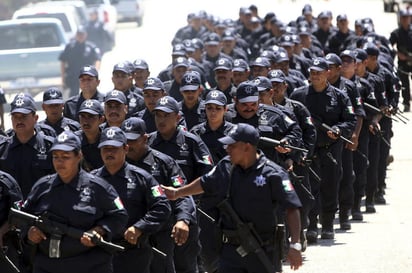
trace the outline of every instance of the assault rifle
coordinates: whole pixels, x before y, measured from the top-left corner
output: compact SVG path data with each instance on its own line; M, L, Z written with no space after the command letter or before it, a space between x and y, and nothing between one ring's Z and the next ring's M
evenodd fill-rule
M276 146L280 146L284 148L288 148L292 150L296 150L301 151L307 153L308 153L308 150L306 149L294 146L288 144L271 138L265 137L259 137L260 141L267 142L275 145Z
M50 245L54 244L56 247L53 251L53 256L57 258L60 257L60 251L59 247L60 243L60 237L64 235L72 238L79 239L84 235L88 236L95 245L101 247L108 252L112 253L120 251L124 251L124 247L120 246L104 240L101 236L87 232L81 230L49 219L47 214L41 216L37 216L18 210L11 208L9 216L9 221L11 224L19 227L24 226L35 226L44 232L51 234L51 240ZM55 241L53 244L53 239Z
M324 123L321 123L321 127L326 130L329 131L330 131L336 136L345 142L352 145L355 144L350 140L341 135L341 133L337 130L330 126Z
M7 250L7 247L4 247L0 248L0 265L6 265L12 272L19 273L20 271L16 266L9 258L6 254Z
M217 203L217 207L221 213L228 216L236 226L236 232L239 239L240 246L235 250L243 257L250 253L254 253L263 265L266 273L280 272L279 270L275 271L275 269L272 263L262 248L262 242L259 235L254 228L250 225L243 222L239 217L227 199L225 199L218 204ZM225 230L222 230L222 231L225 236ZM282 241L282 248L283 246L283 239Z
M368 103L364 102L363 105L370 110L378 114L384 115L384 116L397 122L400 121L406 125L408 118L395 112L392 112L393 116L392 116L388 114L384 111ZM392 117L395 116L396 118Z

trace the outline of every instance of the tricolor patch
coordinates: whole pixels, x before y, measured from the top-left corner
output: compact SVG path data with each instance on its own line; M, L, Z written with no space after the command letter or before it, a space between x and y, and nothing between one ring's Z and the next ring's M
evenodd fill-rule
M306 123L310 125L313 125L311 117L306 117Z
M203 161L205 164L212 165L212 161L210 156L208 155L206 155L202 157Z
M164 195L164 192L160 185L156 186L151 187L152 196L154 197L158 197Z
M357 97L356 100L358 106L361 106L363 102L362 103L362 98L361 97Z
M354 114L354 111L352 106L348 106L347 108L349 113L352 114Z
M121 197L117 197L114 201L115 206L119 209L124 209L124 206L120 198Z
M172 179L172 185L175 187L179 187L183 185L184 183L184 179L179 175L175 175L177 176L173 176Z
M292 183L291 184L290 180L282 180L282 184L285 191L285 192L289 192L294 190Z

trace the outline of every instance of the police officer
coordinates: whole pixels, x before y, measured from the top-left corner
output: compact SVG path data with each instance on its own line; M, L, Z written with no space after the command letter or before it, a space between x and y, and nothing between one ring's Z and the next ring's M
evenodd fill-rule
M150 75L150 71L148 63L145 60L141 59L137 59L133 61L133 65L134 69L133 76L135 89L138 94L143 95L142 91L144 87L144 84L147 79Z
M166 93L178 101L182 101L183 97L180 91L180 87L182 83L182 78L185 73L189 70L190 66L190 65L186 57L177 57L173 62L173 66L172 73L173 79L168 81L164 81L164 85Z
M34 100L31 96L24 94L17 94L11 104L12 137L8 140L0 140L2 152L2 156L0 160L0 169L10 174L19 184L24 198L26 198L30 190L36 181L43 176L54 172L50 155L48 152L53 143L54 138L46 135L39 130L35 129L38 117Z
M129 148L127 155L128 162L141 168L152 174L155 179L162 185L177 187L186 184L186 179L181 169L175 160L169 156L163 153L153 149L147 144L148 136L146 133L145 124L143 120L139 118L131 117L123 122L122 129L126 135ZM163 225L160 231L151 236L151 241L154 246L167 254L166 258L159 255L154 255L151 264L151 272L175 272L174 261L173 261L175 241L180 241L188 233L182 227L181 223L195 221L194 216L195 207L192 197L180 198L174 202L171 202L172 214L167 223Z
M160 191L158 182L148 173L142 169L127 163L126 160L126 155L128 151L127 139L125 133L118 127L108 127L103 130L101 135L99 147L101 152L101 156L104 162L104 166L94 171L94 174L104 179L115 188L124 204L129 216L126 227L123 231L122 236L114 238L114 241L127 240L126 251L118 254L114 256L113 265L114 272L135 272L138 267L140 272L150 272L150 262L152 258L152 252L148 236L160 230L161 226L165 224L169 219L171 210L169 203L165 197Z
M301 245L299 240L300 224L299 213L298 209L301 205L299 200L290 183L287 173L281 168L268 159L257 147L259 136L257 130L250 125L240 123L236 125L227 136L219 139L222 144L227 145L228 156L219 162L213 170L185 186L177 189L170 187L164 187L167 196L171 199L203 193L203 196L215 196L214 207L219 206L224 199L231 205L241 220L254 228L261 241L262 254L267 256L272 267L275 260L275 251L273 247L276 218L273 213L277 205L286 210L287 221L291 237L291 244L287 255L291 268L295 270L302 266ZM237 251L242 240L236 229L236 225L231 218L219 211L219 220L223 235L223 243L220 252L219 272L275 272L275 270L267 271L257 256L257 251L242 254ZM260 202L255 202L257 197Z
M195 71L187 71L183 76L181 80L180 91L182 95L183 100L179 102L180 111L183 113L185 120L186 124L186 128L189 130L194 126L206 120L205 107L204 102L201 98L201 94L203 90L203 86L201 84L200 74Z
M15 230L11 230L8 221L8 215L11 208L19 209L23 203L23 197L19 185L13 177L7 173L0 171L0 246L1 256L5 255L14 264L12 265L3 258L0 258L0 268L6 273L12 273L16 272L12 270L13 266L19 267L19 251L22 251L19 247L19 236Z
M0 85L0 129L4 131L5 130L4 115L4 104L8 103L7 102L5 97L4 90L3 90Z
M317 128L317 137L314 161L314 168L316 172L320 174L322 181L318 188L312 187L312 191L316 199L316 203L309 216L310 222L307 233L307 238L309 243L315 243L318 237L317 222L317 215L321 213L321 222L322 226L321 239L334 239L333 220L337 209L338 189L338 184L342 177L341 165L343 144L339 137L340 134L346 137L350 137L355 126L356 119L349 98L339 90L329 84L327 77L329 68L328 64L324 58L315 58L310 68L310 77L311 85L296 89L289 98L297 100L306 105L311 114ZM321 125L323 123L331 127L334 131Z
M43 94L43 101L42 108L46 114L46 118L38 123L41 124L46 124L52 127L55 131L57 135L66 130L70 130L74 132L80 129L80 125L77 121L67 118L63 116L64 102L62 93L59 89L51 87L45 90Z
M127 99L124 92L115 89L108 92L106 95L104 103L104 113L106 121L103 125L102 123L103 128L116 126L120 127L122 123L126 118L128 111Z
M178 102L170 96L165 96L160 99L154 109L157 131L151 134L149 140L149 145L153 148L162 152L170 156L176 160L184 173L188 181L191 181L210 170L213 165L209 150L202 140L196 136L180 128L178 125L180 119ZM197 257L200 252L200 248L198 240L198 226L197 222L188 222L186 229L189 229L189 237L185 244L175 247L175 267L177 272L196 272L197 268Z
M64 131L56 139L51 149L54 167L57 173L39 179L28 196L23 207L23 211L36 215L49 214L49 220L64 224L70 227L81 230L106 239L119 236L125 226L127 219L127 213L123 206L118 194L113 187L102 179L86 172L79 167L82 155L80 150L81 146L79 138L70 131ZM38 245L34 260L34 272L72 272L74 268L79 272L112 272L112 254L94 245L90 236L85 234L80 238L73 238L64 234L55 234L47 232L35 226L31 226L27 232L27 240L33 244Z
M81 163L83 169L89 172L92 170L99 168L103 166L103 162L98 147L100 140L101 130L100 126L104 121L103 109L100 102L96 100L91 99L89 100L85 100L81 105L79 111L79 118L81 126L81 130L75 132L77 136L81 139L81 148L83 155Z
M98 70L100 66L101 56L100 49L92 43L87 40L87 30L82 26L80 26L77 31L74 39L68 43L62 53L60 54L59 59L61 63L61 69L62 85L70 90L69 94L70 98L72 96L78 95L79 91L79 87L78 74L82 67L89 65L95 66Z
M98 73L97 69L93 66L85 66L81 68L78 79L81 91L80 93L66 100L64 107L63 114L64 116L73 120L79 121L78 111L81 105L85 100L90 99L94 99L103 102L104 100L104 94L100 93L97 88L100 82Z
M231 103L236 89L232 81L233 72L232 71L233 66L232 65L232 61L226 58L219 58L216 62L213 71L214 71L216 84L214 87L213 85L211 90L218 90L223 92L226 96L228 103ZM204 96L205 97L207 93L205 93Z
M226 135L232 129L233 125L231 122L225 120L225 116L227 103L226 97L224 93L220 91L216 90L211 90L207 95L205 101L205 108L207 120L193 127L190 132L200 137L208 148L212 156L213 162L217 162L225 156L226 156L226 152L222 144L217 140Z
M248 64L245 60L241 59L234 59L233 63L232 74L232 81L235 86L238 86L241 82L249 80L250 72L250 68Z

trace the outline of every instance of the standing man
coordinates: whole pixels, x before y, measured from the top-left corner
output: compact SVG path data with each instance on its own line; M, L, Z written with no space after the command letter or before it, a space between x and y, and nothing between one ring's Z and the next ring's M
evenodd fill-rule
M286 172L267 158L257 148L259 137L258 131L250 125L244 124L238 124L229 132L228 136L218 139L222 144L227 145L228 156L219 162L211 171L182 188L163 187L169 199L173 200L182 196L202 194L206 196L213 196L215 201L213 205L219 209L219 221L222 234L222 245L220 252L219 272L274 272L276 252L273 247L265 248L264 244L272 244L276 240L274 236L277 224L274 214L277 205L286 210L287 222L291 238L291 242L287 256L292 270L296 270L302 265L301 246L299 237L300 229L299 208L301 204L290 182ZM256 232L255 236L259 237L261 243L254 249L245 250L243 244L244 236L238 233L238 224L222 205L230 206L245 225L252 226ZM243 256L237 251L241 246L247 253ZM268 267L263 266L262 260L268 260ZM262 253L259 258L257 254L259 249Z
M99 48L92 43L87 40L87 32L84 27L80 26L77 31L74 39L66 45L64 51L60 54L59 59L61 63L61 71L62 83L63 87L69 89L69 97L73 96L78 95L79 91L79 85L78 74L82 67L89 65L94 65L98 70L100 66L101 57L101 53Z
M307 107L311 114L317 128L317 138L313 166L316 172L320 175L322 182L317 188L312 188L312 192L317 201L309 216L310 221L307 233L307 237L308 243L316 243L318 235L317 218L320 213L322 229L321 234L321 239L334 239L334 233L333 224L335 213L337 210L338 190L338 186L342 176L342 152L343 144L339 137L341 135L347 138L351 137L356 121L352 106L348 97L339 90L329 84L328 79L328 72L329 68L328 64L324 58L315 58L310 68L310 85L305 87L298 88L291 94L290 98L301 102ZM325 124L333 129L327 129L321 124Z
M79 121L78 113L81 105L85 100L92 99L98 100L102 103L104 100L104 94L100 93L97 88L100 82L98 72L95 66L85 66L81 68L78 79L80 85L81 93L71 97L65 102L64 106L63 115L68 118Z
M126 162L126 155L128 151L127 139L125 133L118 127L108 127L102 131L99 147L104 164L105 165L92 173L104 179L115 188L124 204L129 216L126 227L121 237L114 237L115 241L126 241L125 247L125 251L114 256L113 263L113 272L118 273L129 273L138 271L144 273L149 273L151 260L153 255L148 236L160 230L162 226L167 222L170 216L171 210L169 202L161 192L158 182L148 173L144 170Z

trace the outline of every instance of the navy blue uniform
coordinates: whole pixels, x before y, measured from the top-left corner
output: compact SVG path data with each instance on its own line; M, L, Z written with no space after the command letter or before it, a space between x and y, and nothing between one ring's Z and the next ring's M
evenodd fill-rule
M133 226L143 232L139 238L137 246L127 244L127 250L114 256L113 263L114 272L119 273L136 272L137 268L139 272L149 272L150 262L152 258L152 252L150 244L148 240L148 236L160 230L163 224L169 219L171 210L169 202L164 195L159 190L159 184L151 175L142 169L127 163L125 163L121 169L115 174L111 175L107 170L105 166L93 172L96 175L103 178L111 185L115 188L124 204L129 216L127 223L126 228ZM114 241L122 241L124 235L122 234L114 238Z
M180 110L183 114L185 119L186 125L187 130L191 131L191 128L200 123L206 121L205 105L203 100L199 100L199 102L191 109L187 108L187 107L184 103L184 101L180 101L179 104Z
M124 93L127 99L128 111L126 118L133 116L133 115L139 111L143 110L145 107L144 100L142 96L135 92L131 90L128 90L124 92Z
M106 238L117 237L123 230L127 221L127 213L121 204L119 196L115 189L102 179L81 170L69 184L63 183L57 174L45 176L34 185L24 204L23 210L34 215L41 215L47 212L52 220L62 223L77 229L87 231L97 226L101 227L106 231ZM71 272L75 269L78 273L101 272L112 272L112 255L99 247L87 247L80 243L80 239L76 239L63 235L60 240L61 258L49 258L49 247L51 234L46 233L47 239L39 243L34 262L34 272Z
M133 115L134 117L138 117L144 120L146 127L146 131L147 133L151 133L157 131L154 114L155 113L151 112L146 108L138 112ZM181 117L179 121L178 126L182 128L186 128L186 124L184 116L181 113Z
M54 129L57 136L65 130L69 130L73 132L74 132L80 129L80 125L77 121L64 117L62 117L59 121L53 124L48 121L46 117L46 119L39 122L39 124L44 124L48 125Z
M229 201L233 208L237 213L240 219L246 223L251 223L263 241L269 247L263 247L271 262L275 261L275 250L268 245L273 245L274 235L277 223L274 214L278 205L284 208L299 208L301 204L289 180L288 175L282 168L271 161L259 151L259 157L255 164L246 170L238 166L232 166L228 156L223 159L208 173L202 176L200 181L204 192L203 196L210 196L214 198L214 207L229 195ZM220 254L219 272L265 272L264 268L253 252L242 258L236 250L240 245L229 240L223 242L222 248ZM234 231L236 227L232 221L226 217L220 217L221 228L224 230Z
M101 157L100 150L98 147L100 140L101 139L97 139L95 143L89 143L86 136L82 130L80 130L74 133L80 138L81 142L81 149L83 156L81 163L83 169L89 172L92 170L97 169L103 166L104 165L103 161Z
M322 184L316 183L311 184L312 190L317 202L310 214L310 221L309 230L317 232L317 216L321 211L322 215L322 226L325 231L333 231L333 223L334 215L337 209L338 191L338 186L342 176L342 166L341 162L343 145L341 140L333 140L327 136L326 131L320 127L320 123L324 123L330 126L337 126L344 137L350 138L356 123L356 119L349 98L341 91L330 85L329 85L321 92L316 92L310 84L310 86L298 88L291 94L290 98L299 101L307 107L311 114L317 128L317 137L314 160L313 161L315 170L320 176L322 180Z
M64 106L63 115L66 117L76 121L79 121L79 115L78 115L80 108L81 104L86 100L83 96L82 93L78 94L78 95L71 97L65 102ZM101 93L97 91L90 99L94 99L99 101L103 103L104 99L104 94Z
M23 194L23 197L26 198L32 187L37 180L45 175L53 173L54 169L52 165L51 157L48 152L55 139L45 135L38 131L27 143L21 143L15 135L14 135L7 140L0 140L1 149L4 151L0 160L0 169L10 174L18 182Z
M173 258L174 246L175 244L173 239L170 235L171 233L171 229L176 222L182 220L188 223L196 223L195 205L192 197L185 197L171 202L172 214L168 223L164 225L160 231L151 236L151 241L153 246L168 254L166 263L164 259L158 255L154 255L151 265L151 272L157 272L174 273L175 271ZM128 158L128 162L141 168L152 174L155 179L162 185L168 186L179 187L187 183L186 179L181 169L174 159L163 153L148 147L148 151L142 158L137 161L133 161Z

